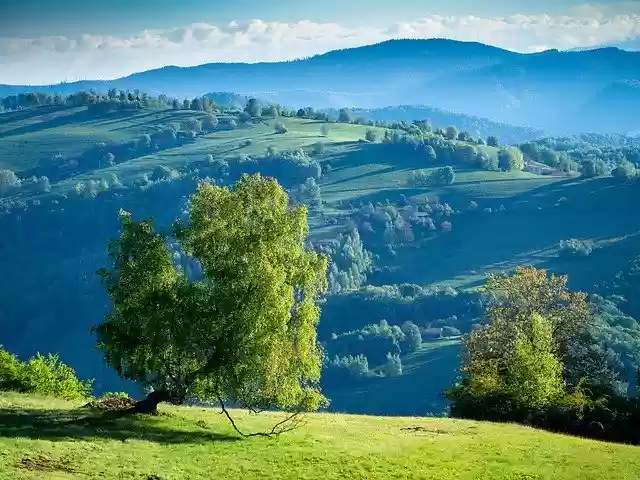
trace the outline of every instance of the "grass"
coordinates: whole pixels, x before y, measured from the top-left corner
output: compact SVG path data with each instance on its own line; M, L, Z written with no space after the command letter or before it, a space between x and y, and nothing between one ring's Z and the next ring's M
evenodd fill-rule
M553 434L515 425L428 418L373 417L331 414L314 414L306 416L306 425L277 439L256 438L240 439L216 410L198 408L161 406L161 416L146 418L127 418L109 422L85 421L68 422L88 416L73 403L6 393L0 395L0 479L142 479L161 478L167 480L212 478L271 479L471 479L588 479L599 478L634 479L640 471L640 458L637 447L610 444ZM233 414L246 430L263 430L282 416L269 413L256 415L234 410Z
M367 378L346 387L331 389L326 392L330 399L332 411L343 412L354 412L375 415L382 415L392 412L397 415L404 415L408 416L423 415L427 412L443 412L446 405L442 392L456 381L460 340L425 341L417 352L402 356L403 375L397 377ZM411 401L402 401L398 399L411 399Z

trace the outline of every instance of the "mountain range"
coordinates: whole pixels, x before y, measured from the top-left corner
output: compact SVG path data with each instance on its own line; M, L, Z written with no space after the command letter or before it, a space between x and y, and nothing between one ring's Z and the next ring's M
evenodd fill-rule
M396 105L422 105L489 119L493 121L542 129L556 133L593 132L636 133L640 128L640 120L628 106L640 104L640 53L611 47L582 51L549 50L540 53L522 54L479 43L437 39L423 40L393 40L369 46L334 51L309 58L285 62L244 64L240 63L213 63L192 67L169 66L110 81L89 81L37 87L0 85L0 96L35 90L68 92L91 88L101 91L111 88L138 89L154 94L162 93L181 97L200 95L214 91L228 91L296 107L332 108L353 107L372 109Z

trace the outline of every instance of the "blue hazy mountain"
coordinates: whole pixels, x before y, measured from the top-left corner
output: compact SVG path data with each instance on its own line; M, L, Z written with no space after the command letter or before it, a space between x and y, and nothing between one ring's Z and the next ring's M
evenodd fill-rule
M633 132L640 128L638 117L627 110L619 98L621 88L635 95L635 88L619 87L625 82L640 81L640 52L627 51L612 47L581 51L548 51L531 54L521 54L478 43L433 39L429 40L393 40L374 45L335 51L305 59L286 62L246 64L238 63L214 63L191 67L166 67L139 73L112 81L87 81L42 87L16 86L0 86L0 96L33 90L69 92L89 88L104 90L108 88L139 89L151 93L190 97L216 91L222 91L258 97L288 106L326 108L354 107L369 109L398 105L422 105L490 119L497 122L534 127L561 133L580 131L608 132L612 131ZM607 111L606 118L589 113ZM614 125L607 118L616 118Z

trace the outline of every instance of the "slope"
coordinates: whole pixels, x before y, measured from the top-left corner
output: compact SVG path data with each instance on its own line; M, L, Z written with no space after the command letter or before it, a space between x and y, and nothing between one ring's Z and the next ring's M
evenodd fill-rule
M326 137L321 132L322 122L298 118L279 118L289 131L281 136L273 132L274 119L265 119L253 125L205 134L186 144L100 168L54 183L50 194L22 194L17 198L25 207L0 217L0 257L3 261L0 283L0 304L4 305L0 334L4 345L23 358L41 352L60 352L63 361L76 366L79 376L99 379L98 391L130 388L104 367L87 330L104 316L110 306L94 272L106 264L106 243L118 233L117 212L121 208L131 211L136 218L152 217L164 228L185 211L187 198L194 190L199 169L207 169L207 154L217 160L253 157L247 166L258 169L267 149L281 151L302 148L323 165L331 165L318 180L325 205L324 215L311 215L312 241L334 240L360 208L360 202L398 205L402 200L417 201L427 198L450 206L457 212L450 218L451 232L437 231L393 247L393 254L376 250L375 269L367 281L374 285L448 285L462 291L477 286L488 272L528 263L571 275L572 287L589 289L613 274L633 255L640 253L637 239L640 223L636 208L640 192L635 184L619 184L608 178L585 180L520 172L491 172L456 167L454 184L415 189L407 184L413 170L438 168L423 158L397 150L395 145L361 142L369 126L332 123ZM328 389L336 410L364 413L417 414L443 411L442 389L455 377L456 346L426 344L413 356L403 358L406 374L398 378L373 378L365 384ZM110 119L84 119L76 116L69 124L37 130L47 120L35 121L23 135L41 135L42 142L27 141L29 148L14 165L17 171L46 157L42 152L57 138L64 139L73 130L109 140L114 135L137 136L150 128L196 112L164 111ZM328 336L391 318L379 312L341 310L336 314L327 308L320 324ZM573 237L594 240L596 248L590 258L563 261L558 255L559 242ZM126 188L109 188L86 198L74 194L75 186L89 180L102 181L114 173ZM181 174L152 182L137 183L161 165ZM422 327L442 317L429 310L395 322L411 320ZM7 132L23 128L23 120L1 124ZM488 156L496 157L497 148L481 147ZM12 137L0 137L1 152ZM323 153L313 153L314 145L324 143ZM471 200L477 203L476 211L467 210ZM72 156L75 142L65 144ZM374 128L380 138L384 129Z
M324 414L308 415L302 427L275 440L263 438L240 439L231 429L224 417L209 409L163 407L160 415L152 418L127 418L111 422L83 421L91 414L73 403L13 394L1 394L0 402L0 479L14 480L33 479L138 478L173 480L189 478L297 479L388 479L392 478L449 479L576 479L601 478L632 479L640 469L640 458L637 447L607 444L543 432L520 426L439 419L365 417ZM234 410L234 415L242 427L250 431L262 430L282 417L278 414L266 413L257 416Z

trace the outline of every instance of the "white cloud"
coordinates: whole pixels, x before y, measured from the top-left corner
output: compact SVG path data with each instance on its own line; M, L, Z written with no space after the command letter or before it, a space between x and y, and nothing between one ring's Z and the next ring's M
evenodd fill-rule
M304 57L338 48L358 46L395 38L450 38L467 41L477 41L521 52L532 52L550 48L567 49L625 42L640 37L640 2L633 1L606 5L584 5L573 8L562 15L515 15L507 17L486 18L474 16L447 16L433 15L391 25L385 28L361 27L356 28L343 26L337 23L318 23L302 21L296 23L266 22L258 19L221 25L198 23L186 27L167 30L146 30L134 36L126 37L82 35L72 38L58 36L27 39L0 39L0 83L52 83L64 80L114 78L166 65L188 66L211 62L247 62L283 60Z

